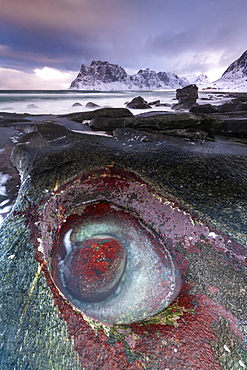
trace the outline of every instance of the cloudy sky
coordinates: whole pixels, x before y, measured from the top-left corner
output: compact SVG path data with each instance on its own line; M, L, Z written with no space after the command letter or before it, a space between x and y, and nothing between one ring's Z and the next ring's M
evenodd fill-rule
M100 60L121 65L129 73L134 73L139 69L148 67L156 71L174 72L180 76L204 73L213 81L220 77L226 68L247 49L246 17L247 11L247 0L0 0L0 89L61 89L69 87L70 82L76 77L82 63L90 64L92 60Z

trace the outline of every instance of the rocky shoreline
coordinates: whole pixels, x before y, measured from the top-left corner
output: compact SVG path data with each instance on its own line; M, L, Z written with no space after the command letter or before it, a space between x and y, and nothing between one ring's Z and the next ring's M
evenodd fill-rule
M200 101L206 104L191 103L191 108L168 111L156 111L155 106L159 102L145 102L143 98L137 96L137 100L143 104L143 113L135 115L131 112L135 111L130 103L131 111L127 108L106 108L96 107L91 103L88 111L79 113L71 113L64 115L47 115L21 114L0 112L0 126L2 134L0 139L1 159L1 172L11 175L11 179L7 182L6 187L9 197L9 202L6 209L13 203L16 198L19 185L19 175L10 160L10 154L19 138L23 136L28 137L38 136L42 130L48 131L55 135L62 131L66 136L70 131L64 131L63 127L76 132L82 132L80 134L105 135L128 147L130 145L139 147L142 143L150 143L154 145L173 143L182 147L193 144L205 150L211 150L219 145L219 140L225 151L228 144L229 150L236 150L236 144L244 148L247 144L247 93L225 93L219 92L219 104L210 104L211 99L215 99L216 93L200 92ZM0 195L0 203L5 200L6 196ZM211 142L210 146L205 145ZM7 214L3 213L3 218Z

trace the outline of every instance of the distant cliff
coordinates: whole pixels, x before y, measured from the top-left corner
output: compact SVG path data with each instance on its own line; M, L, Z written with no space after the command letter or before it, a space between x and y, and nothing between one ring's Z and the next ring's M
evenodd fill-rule
M69 89L74 90L105 90L103 91L112 90L145 90L168 89L175 89L183 87L189 84L189 81L185 78L179 78L176 74L168 72L156 72L148 68L144 70L139 70L135 75L128 75L124 68L115 64L111 64L106 61L92 61L91 65L89 66L82 64L81 68L75 80L73 80Z

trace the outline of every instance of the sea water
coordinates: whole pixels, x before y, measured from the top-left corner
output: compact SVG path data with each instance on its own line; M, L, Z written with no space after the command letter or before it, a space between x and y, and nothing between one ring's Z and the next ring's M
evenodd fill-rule
M88 91L54 90L0 90L0 112L40 114L62 114L90 110L86 105L88 102L92 102L102 107L106 107L121 108L126 107L126 103L131 101L133 98L141 95L146 101L151 102L158 100L162 103L170 104L171 105L177 102L175 99L176 93L175 91L141 91L136 92L132 91ZM161 106L159 107L155 107L155 110L170 110L169 106ZM80 103L80 106L72 106L76 103Z

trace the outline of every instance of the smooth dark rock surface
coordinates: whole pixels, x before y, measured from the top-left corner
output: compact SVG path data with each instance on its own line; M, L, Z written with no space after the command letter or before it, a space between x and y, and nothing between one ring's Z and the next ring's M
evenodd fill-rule
M124 108L102 108L91 111L84 112L78 113L73 113L65 115L63 116L65 117L72 120L73 121L81 122L85 120L91 120L98 117L103 118L117 118L128 117L132 117L133 115L128 109Z

